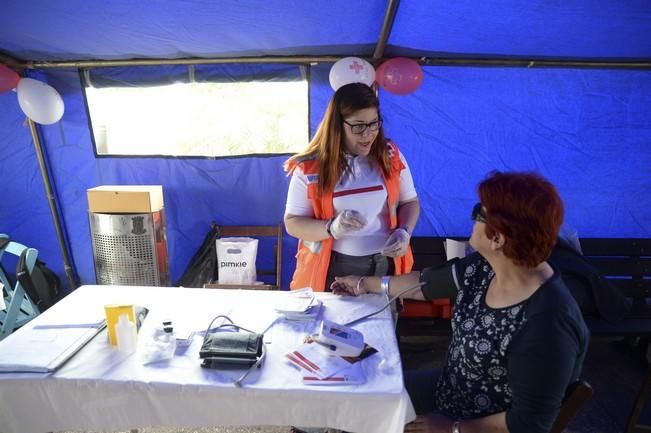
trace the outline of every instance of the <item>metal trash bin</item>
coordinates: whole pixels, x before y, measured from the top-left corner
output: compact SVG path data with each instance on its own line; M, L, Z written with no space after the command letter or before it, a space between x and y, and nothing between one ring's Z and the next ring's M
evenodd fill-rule
M169 286L169 266L164 207L152 213L114 214L89 212L89 217L91 232L96 280L98 284L136 286Z

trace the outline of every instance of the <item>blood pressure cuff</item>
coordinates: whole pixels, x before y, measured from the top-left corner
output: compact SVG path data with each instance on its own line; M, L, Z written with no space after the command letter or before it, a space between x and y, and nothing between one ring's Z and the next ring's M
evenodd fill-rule
M451 260L441 265L427 268L421 271L420 278L420 282L425 283L422 288L422 292L425 298L429 300L440 298L455 298L458 290L458 279L457 267L460 261L457 257Z
M263 338L262 334L247 332L218 331L207 335L200 350L199 356L203 361L201 365L202 367L215 369L220 368L235 367L240 368L252 366L262 354Z

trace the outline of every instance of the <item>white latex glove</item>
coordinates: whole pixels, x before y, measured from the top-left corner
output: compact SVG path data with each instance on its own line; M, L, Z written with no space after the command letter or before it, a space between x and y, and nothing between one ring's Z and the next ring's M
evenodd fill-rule
M330 228L330 232L334 239L339 239L347 233L357 231L366 226L367 222L366 218L358 211L347 209L340 213L332 222Z
M381 251L381 254L393 258L400 257L406 254L409 246L410 239L410 235L405 229L401 228L396 228L393 232L389 237L385 243Z

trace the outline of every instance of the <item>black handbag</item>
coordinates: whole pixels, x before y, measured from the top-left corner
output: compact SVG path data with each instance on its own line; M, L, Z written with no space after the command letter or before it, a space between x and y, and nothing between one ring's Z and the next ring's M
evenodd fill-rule
M250 367L257 363L263 354L263 334L259 334L233 324L227 316L217 316L210 325L206 333L198 356L203 360L201 366L207 368L213 369L232 368L245 368ZM232 323L225 323L214 329L210 328L215 319L222 317Z

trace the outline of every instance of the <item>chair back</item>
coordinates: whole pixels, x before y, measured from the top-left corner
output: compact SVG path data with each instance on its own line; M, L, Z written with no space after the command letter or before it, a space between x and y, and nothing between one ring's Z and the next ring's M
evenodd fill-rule
M274 251L274 268L256 267L256 275L276 281L270 284L243 285L239 284L235 285L214 283L204 284L203 288L238 288L262 290L278 290L281 286L282 249L283 235L283 226L281 222L277 225L267 226L245 226L219 225L220 237L241 237L264 238L272 238L275 240ZM260 245L258 252L261 252Z
M33 248L29 248L17 242L9 241L6 234L0 234L0 242L3 246L0 249L0 283L3 287L0 291L2 294L6 307L4 310L0 310L0 340L1 340L18 328L37 316L40 312L35 304L29 298L21 284L16 280L14 284L5 272L8 267L1 264L8 261L2 259L9 255L13 255L19 258L26 249L25 260L28 272L31 273L34 268L38 254L37 250Z
M572 419L582 408L592 396L594 392L590 384L582 380L578 380L568 386L564 399L559 412L551 428L550 433L562 433L567 427Z

